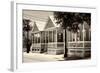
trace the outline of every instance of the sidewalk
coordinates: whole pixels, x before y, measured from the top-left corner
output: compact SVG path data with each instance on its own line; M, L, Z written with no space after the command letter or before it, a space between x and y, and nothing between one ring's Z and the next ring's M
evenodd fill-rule
M42 62L55 61L65 61L74 60L78 60L89 59L91 58L87 58L75 57L76 56L64 58L63 55L64 54L58 55L52 55L44 53L40 54L42 53L28 53L24 52L23 55L24 60L23 58L24 62Z
M27 61L32 62L38 62L45 61L43 62L50 61L57 61L64 60L63 55L64 54L58 55L53 55L42 53L43 54L39 53L28 53L24 52L23 54L24 58L23 56L24 60L24 62L29 62Z

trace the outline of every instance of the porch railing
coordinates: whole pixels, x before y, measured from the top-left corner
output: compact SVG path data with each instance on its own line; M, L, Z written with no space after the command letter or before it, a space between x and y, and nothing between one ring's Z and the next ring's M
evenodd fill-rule
M67 47L70 48L90 48L91 46L91 42L89 41L77 41L75 42L68 42L68 43Z
M91 42L89 41L77 41L73 42L68 42L67 44L67 48L90 48L91 46ZM52 42L50 43L34 43L33 46L36 47L46 46L50 48L57 48L64 47L64 42Z
M57 48L57 42L53 42L51 43L47 43L47 47L50 48Z
M39 43L35 43L34 42L33 47L41 47L41 44Z
M67 45L68 49L68 52L69 56L74 56L85 57L87 57L85 56L90 57L91 53L90 54L91 50L91 42L89 41L78 41L76 42L68 42L68 47Z

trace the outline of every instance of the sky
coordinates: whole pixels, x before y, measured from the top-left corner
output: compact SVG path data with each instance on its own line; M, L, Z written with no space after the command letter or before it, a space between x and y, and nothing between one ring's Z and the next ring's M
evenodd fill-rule
M23 10L22 15L23 13L23 18L28 19L32 20L31 21L31 25L33 26L34 22L35 21L39 29L42 30L45 26L46 23L48 19L48 16L52 16L53 14L53 12L44 11L40 11L30 10Z

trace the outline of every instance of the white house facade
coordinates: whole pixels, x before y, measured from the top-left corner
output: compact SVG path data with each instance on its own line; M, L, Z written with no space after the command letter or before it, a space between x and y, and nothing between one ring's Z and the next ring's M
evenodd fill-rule
M64 30L60 28L60 26L56 24L54 19L51 15L49 18L48 16L48 20L45 26L42 30L39 30L37 25L38 24L34 23L34 27L32 31L32 41L31 52L36 53L40 53L55 54L64 54L64 49L65 41L67 41L66 47L68 48L68 54L69 58L71 56L76 56L85 57L85 56L89 57L91 54L91 26L89 26L85 21L83 24L79 24L79 30L75 33L66 29L67 31L67 37L66 35L67 40L65 40L65 34Z

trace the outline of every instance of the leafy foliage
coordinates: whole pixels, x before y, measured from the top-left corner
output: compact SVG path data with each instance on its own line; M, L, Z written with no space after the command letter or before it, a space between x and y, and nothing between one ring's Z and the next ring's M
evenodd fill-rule
M55 23L62 25L60 26L64 29L68 28L66 29L73 30L74 32L78 31L76 30L79 29L78 25L80 24L78 23L83 23L83 21L86 21L90 26L91 22L91 14L89 13L82 13L68 12L54 12L54 18L55 18L57 22Z
M27 52L28 54L30 50L31 40L29 38L29 31L31 30L31 26L29 25L30 21L31 20L23 19L23 48L27 48ZM27 35L26 33L27 31Z
M67 33L66 29L71 30L69 31L77 32L78 28L79 29L78 25L80 24L78 23L83 23L85 20L90 26L91 22L91 14L89 13L82 13L68 12L54 12L54 18L56 19L56 23L61 25L62 28L65 29L65 46L64 57L66 58L68 56L67 52L68 54L67 41L66 43L67 37L66 39L67 36L67 34L66 31Z
M28 31L32 29L31 28L29 24L30 22L30 20L24 19L23 20L23 29L24 31Z

